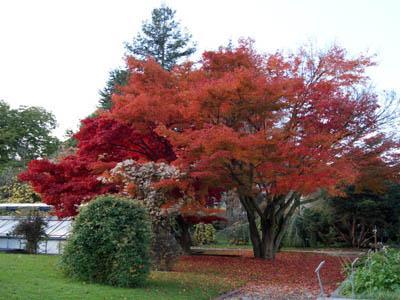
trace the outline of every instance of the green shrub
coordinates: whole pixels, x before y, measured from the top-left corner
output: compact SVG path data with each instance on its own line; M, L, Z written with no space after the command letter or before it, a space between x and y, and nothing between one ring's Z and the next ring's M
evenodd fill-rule
M230 244L235 245L245 245L249 244L249 227L248 222L243 222L239 221L224 229L221 234L223 234L227 239Z
M149 272L149 260L150 231L147 214L144 208L132 200L108 195L104 195L93 200L81 210L74 223L72 233L64 249L61 262L61 266L67 275L86 281L102 283L117 286L130 287L143 283Z
M366 295L378 293L382 293L395 292L400 293L400 251L395 249L389 249L387 248L379 252L373 254L368 257L364 257L362 261L359 262L354 273L354 281L355 293L358 295ZM347 283L344 289L344 294L351 294L351 287L350 283Z
M193 241L195 245L204 245L208 244L215 243L216 238L215 237L216 231L212 224L208 224L200 223L195 225L195 229L193 237Z

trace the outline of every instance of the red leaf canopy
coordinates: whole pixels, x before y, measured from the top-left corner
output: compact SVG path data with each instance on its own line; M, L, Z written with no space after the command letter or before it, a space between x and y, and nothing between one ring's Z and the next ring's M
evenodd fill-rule
M77 214L77 207L83 202L88 201L95 196L106 193L114 193L119 192L119 187L113 184L105 184L99 181L97 177L103 172L112 168L119 162L129 158L137 160L151 160L155 161L162 160L169 162L175 159L175 155L169 142L150 129L140 132L128 124L99 115L93 118L88 118L82 121L82 127L75 137L78 141L78 149L76 154L68 156L57 162L52 162L48 160L35 160L30 163L26 172L20 173L20 179L31 183L34 188L42 197L44 202L54 205L59 216L69 216Z

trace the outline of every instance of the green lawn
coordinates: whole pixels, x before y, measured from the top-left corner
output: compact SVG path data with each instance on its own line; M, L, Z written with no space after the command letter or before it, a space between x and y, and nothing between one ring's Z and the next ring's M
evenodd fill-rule
M210 299L232 288L229 284L220 282L217 278L213 278L203 275L197 275L189 273L167 272L153 272L145 285L139 288L129 289L80 282L66 278L58 269L57 264L59 256L37 255L11 254L0 253L0 299L77 299L81 300L88 299L192 299Z
M232 249L252 249L252 246L250 245L237 245L231 244L227 242L216 242L216 243L204 245L195 246L195 247L206 248L215 248Z

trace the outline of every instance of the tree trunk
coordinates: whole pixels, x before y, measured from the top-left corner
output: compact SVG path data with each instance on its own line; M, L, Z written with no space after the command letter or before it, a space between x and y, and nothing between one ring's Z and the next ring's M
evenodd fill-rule
M276 240L275 238L276 234L273 232L273 228L268 221L269 225L263 225L268 227L263 229L262 232L262 236L264 252L264 259L271 259L271 260L275 259L276 249L280 246L276 244Z
M273 231L271 226L269 226L270 222L266 222L265 220L261 220L261 226L262 230L260 231L257 227L256 219L255 215L251 213L247 213L248 220L249 224L250 236L253 248L253 253L255 258L266 259L274 259L276 250L279 245L276 245L276 238L275 240L276 235Z
M252 244L254 257L262 259L274 259L288 226L291 217L299 204L299 197L296 198L295 193L287 197L283 197L276 202L273 202L271 206L267 206L263 211L256 207L255 199L247 196L241 196L240 200L246 211L249 224L250 237ZM259 216L261 228L259 229L256 222L257 216Z
M178 240L182 249L185 254L189 255L192 253L191 250L192 242L190 232L190 224L186 222L185 221L180 215L176 219L178 225L179 231L179 236L177 236L177 240Z
M256 222L256 219L254 215L248 212L247 215L248 221L249 223L250 239L252 243L253 249L254 257L259 258L263 258L261 241Z
M277 250L279 246L276 239L276 234L269 229L264 227L264 231L263 229L261 233L257 228L257 232L255 234L254 230L250 229L250 234L253 247L253 253L255 258L266 259L275 259L275 255ZM251 225L250 228L254 228Z
M352 221L351 237L352 243L351 242L352 246L353 247L357 247L358 249L358 245L356 243L356 222L355 217L353 214Z

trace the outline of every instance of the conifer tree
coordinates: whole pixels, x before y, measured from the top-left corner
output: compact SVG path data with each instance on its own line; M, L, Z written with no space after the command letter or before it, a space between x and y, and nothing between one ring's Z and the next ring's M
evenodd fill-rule
M171 70L176 63L182 58L188 57L196 51L195 44L191 39L192 35L182 28L179 22L175 20L176 11L164 5L159 8L153 9L150 20L143 22L142 29L133 40L132 43L126 43L125 46L128 56L133 56L140 59L154 58L164 69ZM125 69L115 69L110 72L108 80L104 89L99 92L100 96L99 107L105 110L109 110L112 106L111 98L114 93L118 93L118 87L126 84L129 77L129 72Z
M142 30L133 40L132 44L124 44L129 54L131 54L138 58L143 59L150 57L154 58L164 69L171 70L180 58L188 57L196 51L195 45L191 40L192 36L184 29L182 29L179 22L175 20L175 15L176 11L166 6L162 5L160 8L156 8L152 12L151 20L144 22L142 26Z

